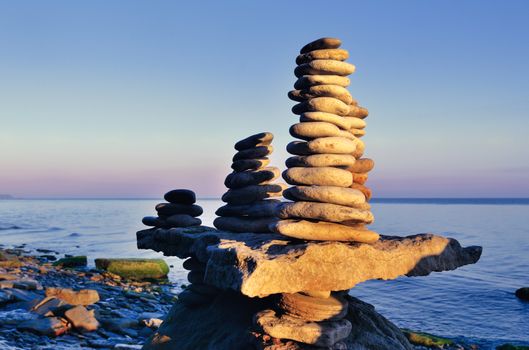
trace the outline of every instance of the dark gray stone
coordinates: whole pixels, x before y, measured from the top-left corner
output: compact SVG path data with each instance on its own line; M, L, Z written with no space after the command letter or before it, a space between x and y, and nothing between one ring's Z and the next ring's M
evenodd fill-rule
M268 145L266 146L259 146L252 148L246 149L239 151L233 156L233 160L234 162L238 160L247 159L253 159L265 157L272 153L272 146Z
M159 214L168 217L173 215L182 214L186 214L195 217L200 216L203 212L202 206L194 205L188 205L173 203L159 203L155 208Z
M276 197L280 196L283 190L283 186L276 184L269 184L267 185L256 185L248 186L237 189L231 189L225 193L222 197L222 201L230 204L239 205L244 204L248 204L268 198L272 197Z
M251 185L257 185L264 182L273 180L279 176L279 169L274 167L264 168L256 171L252 171L234 172L227 176L224 183L226 187L231 188L239 188Z
M203 222L198 218L196 218L190 215L182 214L178 214L170 216L164 220L166 221L166 222L169 227L184 227L197 226L201 224Z
M194 192L190 190L186 189L175 189L168 192L164 195L164 199L169 202L171 203L184 204L189 204L187 205L194 204L196 201L196 196Z
M274 216L276 208L281 202L280 200L273 199L264 200L255 202L251 204L243 205L232 205L228 204L221 207L216 210L216 215L221 216L238 216L261 217L265 217Z
M239 151L260 146L267 145L271 143L273 139L273 134L269 132L264 132L255 134L237 142L235 145L235 149Z
M264 167L269 164L269 158L263 157L264 158L256 159L246 159L238 160L233 162L231 168L236 171L239 172L247 170L256 170Z

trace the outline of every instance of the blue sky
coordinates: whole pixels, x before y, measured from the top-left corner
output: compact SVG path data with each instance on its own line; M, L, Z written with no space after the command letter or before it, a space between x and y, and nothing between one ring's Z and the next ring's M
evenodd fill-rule
M228 174L235 141L255 132L268 131L275 133L273 164L284 168L285 146L291 139L287 129L298 119L289 111L293 103L285 96L294 83L294 60L301 46L317 37L332 36L341 38L356 68L349 91L369 110L365 155L377 161L368 183L376 197L529 197L529 1L314 1L221 2L131 1L0 1L0 192L23 197L158 197L169 188L185 187L193 189L201 196L217 196L224 192L223 179Z

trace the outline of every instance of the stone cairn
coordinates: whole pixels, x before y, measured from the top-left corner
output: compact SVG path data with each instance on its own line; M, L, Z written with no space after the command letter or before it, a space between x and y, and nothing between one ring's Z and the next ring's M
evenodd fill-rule
M365 224L371 224L374 219L367 201L370 197L370 191L363 185L367 179L367 173L373 166L373 161L361 158L366 147L359 138L365 134L365 118L368 114L366 109L359 106L346 88L351 81L346 77L354 72L355 68L352 64L345 62L349 55L346 50L340 48L341 40L332 38L322 38L304 46L296 60L297 66L294 72L298 79L294 85L295 90L289 92L289 98L298 102L292 109L293 113L300 115L299 123L292 125L290 129L290 135L303 141L294 141L287 145L287 150L292 156L286 160L287 170L282 174L286 182L294 186L284 191L283 196L294 202L287 202L279 206L277 214L282 220L270 226L273 231L295 238L312 240L353 241L365 243L373 243L379 239L378 233L365 229Z
M158 216L147 216L142 219L142 223L148 226L159 228L173 228L199 226L203 222L198 218L203 212L203 208L195 204L196 200L196 196L193 191L185 189L176 189L168 192L164 195L164 199L168 202L158 204L155 206Z
M380 239L378 234L364 227L374 221L368 202L371 194L364 185L373 161L361 158L366 147L359 138L364 135L366 109L359 106L346 88L350 82L347 76L355 71L355 67L345 61L349 55L346 50L340 48L341 40L332 38L323 38L305 45L297 58L295 90L289 92L289 98L299 103L292 108L293 113L300 115L299 123L290 126L290 135L303 141L293 141L287 147L287 151L294 155L286 160L287 170L282 174L285 181L294 186L284 191L282 196L294 202L283 202L277 209L277 215L281 220L271 225L271 229L286 236L309 240L352 241L364 243L372 243ZM308 291L293 294L281 294L274 310L265 310L256 314L255 322L265 333L275 338L295 340L299 343L319 347L337 349L346 348L340 341L348 337L352 329L351 323L345 319L349 305L344 296L347 292Z
M267 167L269 160L268 156L273 152L271 144L274 135L266 131L248 137L236 143L235 148L238 152L234 155L232 166L233 172L226 177L225 185L229 190L221 197L226 204L215 211L218 216L214 221L214 225L217 229L234 232L247 232L262 233L269 232L269 225L276 220L274 215L277 205L281 202L277 199L270 199L270 197L280 197L285 185L271 183L278 178L280 173L278 167Z

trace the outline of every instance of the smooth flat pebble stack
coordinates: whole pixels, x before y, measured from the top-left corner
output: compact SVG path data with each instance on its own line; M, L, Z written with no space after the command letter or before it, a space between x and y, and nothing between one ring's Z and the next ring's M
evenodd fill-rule
M273 150L271 143L274 136L268 132L262 132L248 137L236 143L235 148L238 152L234 155L232 166L233 172L226 177L225 184L228 190L221 198L226 204L215 211L218 216L214 221L214 225L217 229L234 232L249 232L260 233L269 232L269 225L277 220L274 215L276 206L281 202L273 197L280 197L286 185L273 183L281 174L277 167L269 167L269 156Z
M283 191L283 196L293 202L285 202L277 207L277 215L281 220L270 225L271 230L294 238L312 240L352 241L372 244L380 238L376 232L366 229L365 225L373 222L374 218L367 202L371 194L365 185L367 174L373 167L373 161L362 158L365 146L360 139L365 133L367 110L359 105L346 88L351 83L347 76L355 71L355 66L344 61L350 56L347 51L340 48L341 40L333 38L322 38L305 45L296 59L297 66L294 72L298 79L294 85L295 90L288 92L289 99L299 102L292 109L293 113L299 115L299 122L291 126L289 134L300 140L289 143L286 150L293 156L286 160L287 169L282 175L286 182L293 186Z
M155 206L158 216L147 216L142 219L142 223L148 226L159 228L174 228L185 227L200 226L202 222L198 217L203 213L203 208L195 204L196 200L196 196L193 191L186 189L176 189L168 192L164 195L165 203L160 203Z

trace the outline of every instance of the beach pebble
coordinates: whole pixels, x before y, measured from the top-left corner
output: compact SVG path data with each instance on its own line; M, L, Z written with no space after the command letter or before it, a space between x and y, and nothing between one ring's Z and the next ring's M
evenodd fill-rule
M367 173L373 169L374 167L374 162L372 159L366 158L359 158L361 159L357 159L355 163L347 168L347 170L352 172L353 173Z
M224 183L226 187L231 188L239 188L244 187L250 185L256 185L264 182L271 181L279 177L280 172L277 167L266 167L268 168L263 168L256 171L252 171L236 172L229 174L226 178Z
M185 214L175 214L177 215L172 215L166 218L165 220L168 226L173 227L188 227L201 225L202 221L198 218Z
M186 189L176 189L168 192L164 195L164 198L167 202L181 204L188 204L186 205L194 204L196 201L196 196L194 192L190 190Z
M368 115L368 111L366 108L355 105L349 105L349 111L343 116L354 117L362 119L366 118Z
M81 305L85 306L93 304L100 300L97 290L89 289L82 289L78 291L75 291L69 288L63 288L47 287L44 294L48 297L55 297L71 305Z
M352 128L348 131L353 135L358 138L362 137L366 135L366 131L362 129L358 129Z
M515 294L516 296L517 297L522 300L529 301L529 287L523 287L516 290Z
M275 232L294 238L307 240L332 241L353 241L363 243L374 243L379 239L379 235L376 232L372 231L330 222L320 221L315 222L304 220L281 220L270 225L270 229Z
M183 263L183 268L187 270L199 270L204 271L206 267L206 264L193 257L186 259Z
M353 182L352 177L352 173L346 170L333 167L314 167L310 168L302 167L292 167L283 172L283 177L287 183L294 185L308 185L331 186L347 187L351 186Z
M254 159L244 159L238 160L233 162L231 168L236 171L239 172L247 170L257 170L266 167L270 162L269 158L263 157L264 158Z
M239 151L260 146L264 146L268 145L272 142L273 138L273 134L269 132L263 132L261 133L255 134L237 142L235 145L235 149Z
M306 76L299 77L294 84L294 88L299 90L306 89L312 86L317 85L335 85L339 86L346 87L350 85L350 80L348 77L335 75L304 75Z
M365 150L365 144L361 139L357 138L356 139L357 142L355 151L352 152L352 154L356 159L360 159L364 154Z
M356 160L352 155L344 154L313 154L315 155L303 156L294 156L287 158L285 163L288 168L295 167L342 167L346 166L349 167L354 165Z
M311 51L301 54L296 57L296 64L300 65L301 64L309 62L313 60L332 60L343 61L349 58L349 52L344 49L320 49Z
M293 90L288 93L288 97L292 100L296 101L301 102L314 98L319 97L331 97L336 98L348 105L352 102L352 97L348 90L342 86L336 85L315 85L303 90Z
M348 130L355 125L357 125L356 120L361 121L361 119L355 118L348 118L340 116L335 114L324 112L305 112L300 115L299 122L326 122L331 123L344 130Z
M247 204L257 201L272 197L277 197L281 196L282 192L286 186L283 184L269 184L265 185L253 185L240 188L236 189L231 189L226 192L222 197L222 201L227 203L236 205Z
M348 125L348 127L344 129L347 129L345 130L356 129L364 129L366 126L366 124L365 120L359 118L353 117L343 116L345 117L342 117Z
M274 217L265 217L261 218L249 217L217 217L214 221L214 225L217 229L221 230L241 233L250 232L259 233L263 233L270 232L269 225L278 220Z
M364 194L360 191L356 189L332 186L294 186L283 191L283 196L287 199L294 201L311 201L325 203L329 203L347 206L357 208L366 201Z
M328 203L310 202L297 201L299 202L286 202L277 207L277 216L282 219L299 218L317 220L340 223L340 222L353 220L369 224L373 222L374 218L371 212L358 209L346 206Z
M325 137L312 140L308 142L298 141L293 141L287 145L287 151L292 154L297 155L326 154L352 154L356 150L358 139L354 140L341 137Z
M353 182L355 183L362 184L362 185L366 183L368 179L368 174L366 173L353 173Z
M190 215L194 217L199 216L203 213L203 209L199 206L194 204L192 205L186 205L174 203L161 203L156 205L155 209L160 215L169 216L180 214L185 214Z
M296 67L294 71L295 76L299 78L300 77L306 75L331 75L346 76L352 74L355 70L355 65L345 62L333 60L314 60L307 63L304 63Z
M297 123L291 126L289 130L291 136L304 140L311 140L316 138L325 137L342 137L352 139L357 139L352 133L348 131L342 130L335 125L331 123L323 122L300 122L302 123Z
M167 224L164 219L158 217L152 216L145 216L147 217L143 217L142 222L144 225L154 227L165 227L168 225Z
M313 111L325 112L340 115L346 115L349 111L349 106L340 100L335 98L329 97L317 97L304 102L299 103L292 107L292 112L299 115L300 114Z
M278 308L289 315L305 320L317 322L333 320L339 320L345 317L348 311L348 302L342 297L336 294L325 298L309 296L298 293L287 294L285 293L280 296L278 304Z
M216 215L221 216L239 216L260 217L264 217L271 216L275 215L275 209L280 202L280 200L269 199L267 200L257 201L250 204L242 205L234 205L228 204L221 207L216 210Z
M356 189L362 192L364 195L367 201L369 201L371 198L372 194L371 190L364 185L356 183L353 183L350 187L354 189Z
M190 283L204 283L205 271L206 270L192 270L187 274L187 278Z
M263 146L259 146L242 150L237 152L233 157L233 161L235 161L245 159L252 159L265 157L273 152L273 147L270 145L265 145Z
M300 51L300 54L304 54L315 50L328 49L336 49L340 47L342 42L341 41L341 40L337 38L324 37L310 42L302 47Z
M99 326L99 322L97 320L94 316L93 312L88 311L83 305L79 305L67 310L64 314L64 316L77 330L89 332L97 330Z

